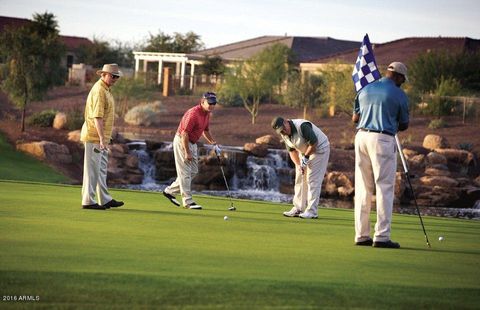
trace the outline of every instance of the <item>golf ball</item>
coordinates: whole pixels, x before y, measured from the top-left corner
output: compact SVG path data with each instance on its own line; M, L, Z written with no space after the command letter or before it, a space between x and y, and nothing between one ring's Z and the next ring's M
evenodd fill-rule
M439 241L443 241L444 239L443 235L442 237L441 235L438 239Z
M224 216L224 220L228 220L229 219L228 216Z

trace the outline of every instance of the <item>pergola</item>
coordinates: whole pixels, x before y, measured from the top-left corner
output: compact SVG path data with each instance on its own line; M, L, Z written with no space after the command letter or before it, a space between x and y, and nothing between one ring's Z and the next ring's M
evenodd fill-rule
M158 62L158 69L157 84L160 84L162 80L163 68L163 63L176 63L175 76L180 77L180 86L184 88L184 83L185 73L187 69L187 65L190 65L190 81L189 88L193 90L193 78L195 70L195 65L199 65L203 63L203 61L199 60L204 58L198 55L185 54L181 53L171 53L149 52L134 52L135 64L135 76L140 70L140 61L143 60L143 72L147 72L147 66L149 62Z

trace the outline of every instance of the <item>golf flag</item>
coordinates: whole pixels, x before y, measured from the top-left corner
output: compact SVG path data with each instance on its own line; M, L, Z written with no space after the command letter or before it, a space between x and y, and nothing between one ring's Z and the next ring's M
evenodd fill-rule
M366 34L361 45L355 65L352 74L352 78L357 92L361 90L365 86L381 78L381 75L377 67L368 34Z

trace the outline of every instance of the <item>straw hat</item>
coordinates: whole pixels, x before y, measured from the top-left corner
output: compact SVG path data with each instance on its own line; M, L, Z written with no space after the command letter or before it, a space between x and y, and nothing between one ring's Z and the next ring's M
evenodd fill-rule
M123 73L119 70L119 66L116 64L105 64L101 70L96 71L97 76L98 75L100 75L103 73L109 73L113 75L122 76L123 76Z

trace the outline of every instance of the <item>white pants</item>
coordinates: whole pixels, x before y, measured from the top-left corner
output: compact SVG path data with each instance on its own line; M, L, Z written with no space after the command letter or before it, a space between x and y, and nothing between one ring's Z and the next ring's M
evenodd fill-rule
M189 142L189 147L192 154L193 159L191 161L187 161L185 157L185 153L184 148L181 137L176 134L173 143L175 162L177 177L173 183L165 189L165 192L172 195L178 194L180 193L182 197L182 202L184 206L194 202L192 197L191 190L191 184L193 179L198 172L198 150L197 145Z
M317 214L318 205L320 200L321 188L328 164L330 150L329 146L318 153L311 154L303 176L301 172L297 167L296 170L293 204L296 209L302 211L300 212L310 211L315 214Z
M393 205L395 180L397 163L397 150L394 137L385 134L359 131L356 135L355 140L355 196L354 200L355 204L355 242L364 241L370 238L370 223L369 216L371 208L372 196L375 189L376 197L376 201L377 221L375 227L375 232L373 240L382 242L390 240L390 231Z
M108 191L107 184L108 154L107 150L96 152L93 150L100 150L99 144L85 142L83 179L82 192L82 205L88 205L97 203L95 196L97 193L98 204L103 205L113 200Z

